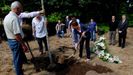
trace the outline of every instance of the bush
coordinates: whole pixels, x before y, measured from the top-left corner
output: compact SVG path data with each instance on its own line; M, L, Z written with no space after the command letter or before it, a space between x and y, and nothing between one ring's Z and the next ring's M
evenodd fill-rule
M61 13L55 12L53 14L52 12L49 16L48 14L48 22L53 22L51 23L56 22L58 22L56 21L61 20L62 16L61 18L62 14Z
M109 27L107 23L102 23L98 24L98 34L101 35L108 32L109 31Z
M127 26L132 27L133 27L133 14L128 14L128 21L129 25Z
M1 7L2 11L2 12L7 13L10 11L10 6L8 5L4 5L4 7Z

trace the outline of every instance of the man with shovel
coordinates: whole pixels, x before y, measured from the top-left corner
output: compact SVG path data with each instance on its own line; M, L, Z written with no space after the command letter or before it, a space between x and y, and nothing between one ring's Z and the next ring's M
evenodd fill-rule
M22 11L22 6L20 2L16 1L12 3L11 6L11 10L8 15L7 14L5 18L4 19L4 23L3 21L4 25L4 30L5 30L8 41L8 43L10 47L13 54L13 63L15 68L16 74L17 75L24 75L22 68L22 64L27 61L27 59L23 51L23 50L27 50L27 48L23 41L22 40L22 39L24 36L21 25L20 22L21 24L20 20L25 17L30 17L30 15L32 16L36 15L32 13L32 14L21 13Z
M86 53L87 57L86 62L88 63L90 60L90 39L91 37L90 30L89 26L85 24L81 24L81 31L80 35L81 35L79 42L78 40L78 44L76 48L77 50L79 45L80 45L79 52L79 58L77 59L81 59L82 57L84 45L84 41L85 43Z

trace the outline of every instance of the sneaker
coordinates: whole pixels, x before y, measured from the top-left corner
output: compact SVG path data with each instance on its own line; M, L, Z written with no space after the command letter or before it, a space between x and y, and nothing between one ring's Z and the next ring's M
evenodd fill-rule
M78 57L76 63L80 63L81 61L81 57Z
M43 55L43 51L40 51L40 55Z
M90 59L86 59L86 63L89 63L90 61Z
M77 60L80 60L81 58L82 57L78 57Z

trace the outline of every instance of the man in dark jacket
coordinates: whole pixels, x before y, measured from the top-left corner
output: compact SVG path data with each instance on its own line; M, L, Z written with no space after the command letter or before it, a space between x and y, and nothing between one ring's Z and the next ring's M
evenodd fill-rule
M90 29L88 25L89 24L80 24L81 26L81 30L80 34L81 36L79 42L80 46L79 53L79 59L83 58L82 57L83 52L84 42L85 42L86 53L87 57L86 62L88 63L90 60L90 54L91 56L90 47L90 37L91 39Z
M115 45L115 40L116 34L116 30L118 26L118 22L116 20L115 16L112 16L111 22L109 24L109 45Z
M119 24L118 28L119 36L119 47L124 48L125 46L126 36L127 32L128 22L126 18L126 15L122 15L122 19Z

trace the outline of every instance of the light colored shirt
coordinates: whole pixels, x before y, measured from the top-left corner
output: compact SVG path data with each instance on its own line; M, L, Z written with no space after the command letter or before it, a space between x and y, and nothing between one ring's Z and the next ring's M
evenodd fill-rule
M39 20L35 17L33 18L32 23L32 29L36 32L33 32L33 35L38 38L42 38L46 36L47 34L46 22L46 18L45 18L42 16L41 15L41 20Z
M59 24L58 22L56 25L56 31L63 31L65 24L61 23Z
M8 39L15 39L15 35L17 34L21 34L21 35L23 39L24 35L21 27L20 24L19 18L17 14L11 11L11 13L10 11L8 15L6 15L6 17L4 19L4 23L3 21L4 25L5 32L6 34Z
M5 22L4 22L5 25L4 25L4 27L7 32L6 33L8 39L15 39L15 35L11 32L12 29L16 27L17 28L18 26L22 26L22 23L23 23L23 18L31 18L31 17L34 17L39 14L39 11L34 11L34 12L27 13L27 12L22 12L22 13L21 12L19 16L12 12L11 12L5 17ZM16 33L21 33L22 38L24 38L24 33L23 34L22 27L19 27L20 32L18 32L18 30L17 30L15 28L14 33L16 34ZM16 23L13 23L16 24L17 26L13 27L14 25L10 25L12 20L14 21L14 20L16 20ZM9 25L7 25L7 22ZM13 16L15 16L13 17ZM17 23L17 22L19 22ZM8 26L10 26L8 27ZM8 21L9 21L9 22ZM13 27L13 28L12 27ZM11 28L12 28L12 29Z
M25 12L19 13L21 14L17 17L19 17L20 24L22 27L23 19L24 18L29 18L34 17L39 14L39 11L35 11L33 12L29 12L31 13Z

